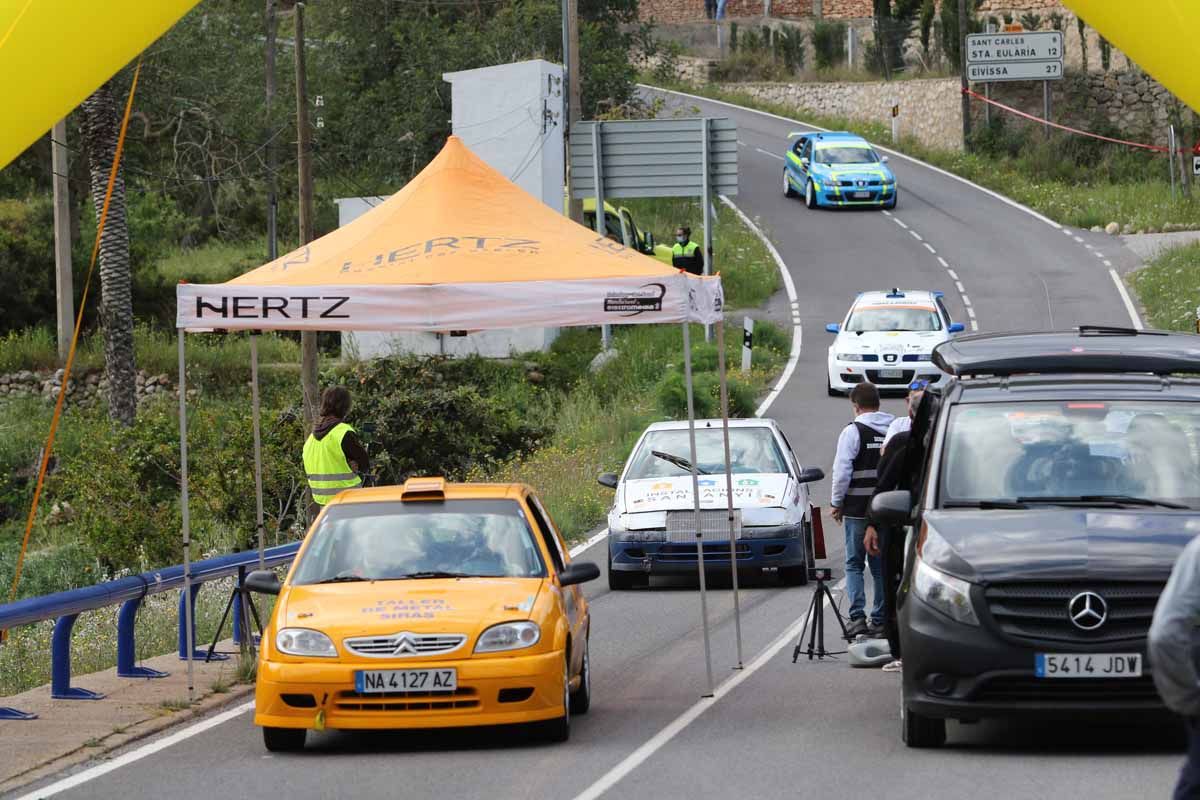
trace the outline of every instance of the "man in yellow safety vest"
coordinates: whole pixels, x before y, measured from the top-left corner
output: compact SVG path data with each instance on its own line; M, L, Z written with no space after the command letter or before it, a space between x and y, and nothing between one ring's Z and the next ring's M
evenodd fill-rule
M676 268L683 269L693 274L702 275L704 271L704 257L699 245L690 240L691 230L686 226L680 226L675 231L676 242L672 251L673 256L672 263Z
M314 421L313 431L306 441L303 450L303 462L312 499L309 509L309 518L313 519L329 499L343 490L363 486L360 474L370 472L369 458L352 427L344 421L351 408L351 396L344 387L335 386L326 389L322 395L319 417Z

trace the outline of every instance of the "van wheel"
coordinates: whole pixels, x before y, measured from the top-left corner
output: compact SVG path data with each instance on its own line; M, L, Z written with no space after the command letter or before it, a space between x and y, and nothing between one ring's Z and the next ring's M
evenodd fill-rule
M927 717L913 712L902 704L901 714L902 738L905 744L911 748L937 748L942 746L946 739L946 723L944 719Z
M613 568L612 562L610 561L608 572L608 583L610 590L630 590L647 586L650 578L643 572L620 571Z
M307 730L299 728L262 727L264 745L269 752L294 752L302 750L305 745Z
M801 586L806 585L809 581L809 573L807 563L798 566L780 567L779 572L780 579L783 584L789 586Z
M831 382L827 373L827 392L828 396L833 397L839 397L841 393L832 388Z

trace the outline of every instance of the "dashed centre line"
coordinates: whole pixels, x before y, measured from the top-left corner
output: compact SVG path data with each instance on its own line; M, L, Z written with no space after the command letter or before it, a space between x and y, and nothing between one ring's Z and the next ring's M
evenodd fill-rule
M927 242L925 242L924 245L929 252L935 255L937 251Z
M922 237L915 231L911 230L910 229L910 234L919 241L923 241Z
M909 232L916 240L921 242L926 249L937 258L938 263L944 268L949 276L953 280L970 320L971 331L978 331L979 329L975 311L967 294L963 283L956 272L943 257L937 254L937 250L916 231L912 229L899 218L884 209L884 214L891 218L898 225Z

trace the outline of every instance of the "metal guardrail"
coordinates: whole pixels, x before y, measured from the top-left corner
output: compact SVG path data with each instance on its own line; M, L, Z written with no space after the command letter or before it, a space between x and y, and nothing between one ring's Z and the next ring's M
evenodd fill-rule
M71 686L70 641L72 628L79 613L120 604L117 629L117 675L131 678L160 678L169 674L136 665L135 624L137 611L146 596L183 588L185 581L184 566L178 565L100 584L0 605L0 631L49 619L56 619L51 650L52 669L51 696L56 699L102 699L102 694ZM235 575L239 589L243 584L247 569L259 568L258 550L227 555L192 563L190 599L180 592L178 648L180 659L186 659L190 648L193 658L224 660L229 656L197 648L196 641L186 642L185 603L189 601L194 615L196 596L203 583ZM276 567L293 561L301 542L265 549L263 563L264 567ZM240 643L243 624L241 603L233 603L233 640ZM33 719L36 715L0 706L0 719Z

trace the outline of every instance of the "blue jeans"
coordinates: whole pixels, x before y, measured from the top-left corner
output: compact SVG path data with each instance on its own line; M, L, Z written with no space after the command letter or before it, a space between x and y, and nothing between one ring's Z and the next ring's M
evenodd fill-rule
M1194 718L1185 718L1188 737L1188 749L1187 758L1181 772L1173 794L1173 800L1194 800L1200 797L1200 719Z
M849 616L851 620L863 618L866 599L864 580L864 563L869 566L873 583L873 602L870 616L873 623L882 624L885 617L883 575L879 558L867 554L863 541L868 524L866 518L844 517L843 524L846 540L845 546L846 560L845 565L847 592L850 601Z

